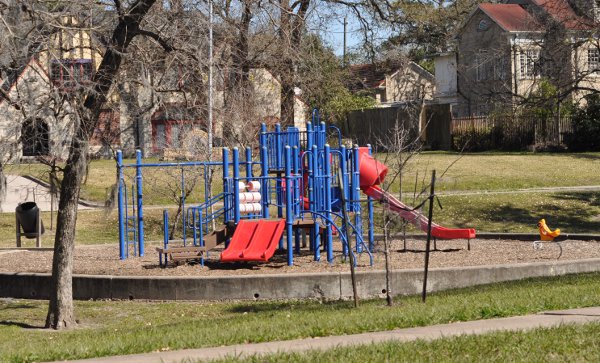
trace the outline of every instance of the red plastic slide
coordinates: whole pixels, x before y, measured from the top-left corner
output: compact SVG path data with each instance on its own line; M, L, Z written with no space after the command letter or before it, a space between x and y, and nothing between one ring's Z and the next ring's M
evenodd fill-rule
M398 213L401 217L414 224L422 230L427 232L429 219L421 213L407 206L391 194L381 189L379 185L384 179L388 171L387 167L372 157L368 152L368 148L360 148L359 152L360 174L360 186L363 192L374 199L384 201L388 203L390 210ZM455 229L443 227L435 223L432 223L432 236L436 238L445 239L471 239L476 237L475 229Z
M247 261L260 261L265 262L269 260L273 255L285 228L285 220L241 220L238 224L231 240L228 246L221 254L221 262Z

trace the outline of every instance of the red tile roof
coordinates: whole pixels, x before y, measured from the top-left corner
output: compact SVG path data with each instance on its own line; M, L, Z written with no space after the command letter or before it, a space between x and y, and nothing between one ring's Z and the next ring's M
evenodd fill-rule
M573 30L590 30L594 28L594 22L590 19L584 17L578 16L566 0L532 0L533 3L541 8L556 21L562 23L566 29Z
M478 7L503 29L510 32L519 31L538 31L542 30L542 26L524 9L520 5L514 4L498 4L482 3Z
M353 76L351 82L350 88L353 90L380 88L385 82L385 77L387 69L376 64L361 64L359 65L353 65L349 67L349 69Z

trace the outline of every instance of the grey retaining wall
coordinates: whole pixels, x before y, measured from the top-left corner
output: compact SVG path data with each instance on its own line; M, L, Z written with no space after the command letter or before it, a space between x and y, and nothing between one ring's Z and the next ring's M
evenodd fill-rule
M305 274L279 274L217 277L171 277L105 276L75 275L73 279L74 298L79 300L96 299L140 299L163 300L200 300L322 298L331 299L348 298L353 295L349 273L337 273L315 274ZM430 291L435 291L528 278L600 271L600 259L470 267L456 268L438 268L430 270L428 285ZM0 273L0 297L49 299L50 274L22 273ZM423 271L419 269L395 270L392 275L392 294L397 295L417 294L421 291ZM358 271L357 278L359 294L362 298L382 296L385 292L385 273L381 271Z

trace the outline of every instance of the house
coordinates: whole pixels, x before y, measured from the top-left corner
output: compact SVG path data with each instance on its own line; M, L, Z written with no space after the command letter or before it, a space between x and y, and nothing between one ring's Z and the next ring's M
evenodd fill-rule
M393 65L383 63L354 65L349 67L351 75L348 84L350 90L355 93L363 93L375 98L378 104L383 105L401 102L412 102L432 99L434 91L434 76L426 70L414 62L408 61L407 62L392 64Z
M35 159L39 157L55 157L63 160L67 158L77 112L72 108L80 91L91 86L91 80L101 61L103 51L99 42L72 17L64 17L63 22L64 28L56 31L46 42L32 47L26 57L27 63L18 68L0 72L0 148L3 152L4 159ZM136 147L142 149L145 155L163 155L165 151L177 151L186 147L185 137L191 134L201 137L197 129L206 130L206 101L203 75L196 74L182 80L180 69L166 69L162 78L168 80L159 85L163 89L154 89L144 80L134 83L123 82L115 87L91 137L90 152L110 157L114 149L120 148L130 155ZM256 113L244 116L257 120L254 127L258 133L260 121L276 122L279 118L281 86L276 78L265 69L253 69L251 73ZM214 122L213 129L216 145L223 136L223 125L227 116L223 111L223 88L215 87ZM309 115L308 107L298 95L295 101L295 125L303 125ZM247 133L249 124L236 120L241 134Z
M257 141L261 123L265 122L271 126L279 122L281 109L281 85L278 79L267 68L251 68L249 74L251 89L244 96L244 111L225 106L225 90L223 85L217 86L214 93L214 121L213 132L216 145L220 145L227 132L227 138L232 139L234 143L242 145ZM172 98L156 107L151 117L151 144L144 145L145 154L182 156L190 153L189 146L196 147L199 142L190 142L184 138L194 129L207 130L206 115L204 108L188 107L183 99ZM297 88L294 103L294 126L303 129L310 115L309 106L301 99L301 91ZM198 139L199 133L195 132L191 137Z
M5 151L3 157L25 159L43 156L55 156L61 159L67 158L73 124L76 120L74 111L64 99L85 87L89 87L93 73L99 64L101 57L91 36L85 31L75 30L80 26L73 17L63 17L62 22L69 31L60 31L49 38L49 44L31 44L26 55L27 62L16 68L5 68L2 82L0 86L0 140ZM99 147L110 132L119 136L120 132L113 130L116 125L112 114L107 110L100 116L105 122L92 138L91 144ZM106 129L106 134L101 134Z
M456 55L441 55L436 58L436 77L447 80L443 91L436 94L436 99L445 99L454 104L453 113L459 116L487 114L495 110L510 108L524 102L545 83L553 85L558 95L557 102L571 101L578 103L589 91L600 90L600 56L596 31L600 17L600 4L595 0L509 0L504 3L480 3L461 26L456 36ZM448 81L455 70L456 82Z

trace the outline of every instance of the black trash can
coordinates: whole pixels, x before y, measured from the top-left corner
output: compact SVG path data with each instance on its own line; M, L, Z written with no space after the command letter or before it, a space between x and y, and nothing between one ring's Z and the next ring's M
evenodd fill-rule
M36 203L34 202L26 202L17 206L15 211L17 219L19 223L23 230L23 235L27 238L32 239L37 237L38 229L37 222L40 211ZM45 232L44 226L42 221L40 221L41 229L40 235Z

